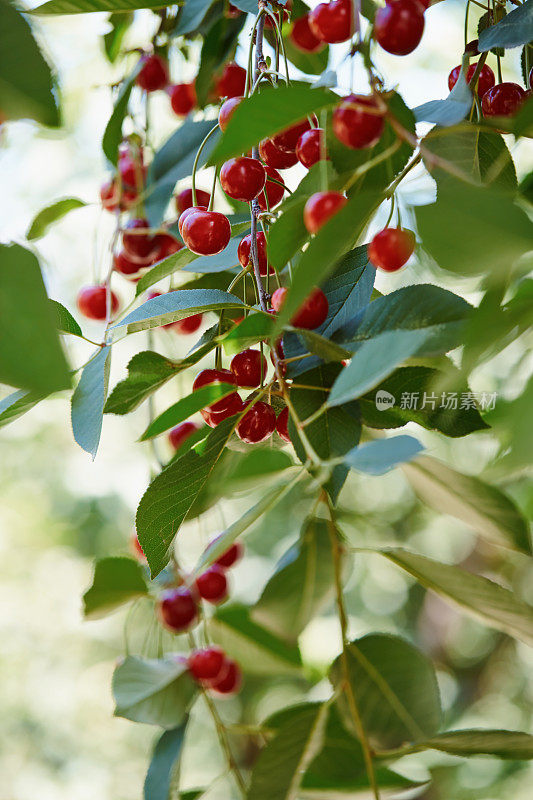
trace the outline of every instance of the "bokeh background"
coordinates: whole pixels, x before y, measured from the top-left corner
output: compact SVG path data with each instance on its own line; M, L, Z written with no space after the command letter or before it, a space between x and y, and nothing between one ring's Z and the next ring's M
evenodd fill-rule
M0 432L0 800L138 800L155 730L112 717L110 681L116 658L123 654L125 611L103 621L83 622L80 597L90 582L94 556L127 552L137 503L150 477L152 455L148 447L135 442L148 421L145 406L126 418L105 416L100 450L94 463L73 443L67 397L48 400ZM107 271L112 222L98 206L98 190L106 175L100 140L111 109L110 83L121 77L123 66L111 67L101 50L101 36L108 29L105 14L34 20L35 30L59 74L65 125L59 132L47 131L28 121L9 123L0 132L0 240L22 242L34 213L57 198L75 196L92 203L54 226L37 244L49 293L73 311L79 287ZM373 631L404 631L435 658L449 725L502 727L532 730L533 651L466 618L425 593L395 567L376 556L359 557L347 588L352 635ZM421 507L399 470L383 478L351 477L341 497L343 529L354 544L397 541L449 563L464 563L487 574L502 567L497 551L483 549L466 526ZM397 85L409 106L447 95L447 76L462 54L464 3L445 0L429 10L422 45L406 59L380 54L378 61L391 86ZM458 800L532 800L533 769L484 757L466 761L432 753L403 761L405 774L424 778L426 768L434 768L440 793L428 797ZM256 527L248 538L247 557L234 572L234 597L252 603L307 512L305 500L295 509L290 500ZM499 468L500 443L492 433L477 433L464 440L443 440L427 431L415 431L428 450L464 472L494 476L531 517L533 493L519 462L511 471ZM498 403L519 396L531 371L530 343L524 337L475 372L470 385L477 391L498 392ZM211 728L198 710L183 771L184 785L206 784L223 770ZM305 686L279 681L264 688L250 681L244 698L227 701L223 711L227 719L238 719L241 701L251 722L304 695ZM201 546L252 501L249 494L236 496L199 521L189 523L180 535L180 557L191 562ZM307 628L300 643L315 681L339 650L339 632L333 610ZM395 278L377 278L382 291L428 279L476 300L476 284L447 277L422 254ZM422 171L412 173L401 190L403 224L410 224L408 205L431 201L434 184ZM164 93L152 100L152 142L159 145L178 125ZM111 385L122 377L131 354L148 346L141 332L115 347ZM533 603L533 576L515 555L508 570L517 592ZM141 48L153 34L154 16L139 11L126 43ZM176 358L194 343L157 330L153 349ZM130 625L149 642L156 637L150 608L139 606ZM179 378L159 392L155 401L160 411L188 387L188 378ZM520 176L533 167L533 152L509 139ZM171 71L174 82L192 79L196 67L175 53ZM351 83L343 46L333 48L341 89ZM75 367L89 358L91 347L78 340L69 346L70 361ZM504 61L504 80L518 79L518 50ZM131 299L132 287L118 275L115 288L124 301ZM215 784L209 797L230 797L224 781ZM85 322L86 335L99 340L101 326ZM325 696L327 684L318 680L311 697ZM365 89L364 73L355 68L355 88ZM171 455L164 440L157 444L164 458ZM245 65L245 49L240 47L236 60Z

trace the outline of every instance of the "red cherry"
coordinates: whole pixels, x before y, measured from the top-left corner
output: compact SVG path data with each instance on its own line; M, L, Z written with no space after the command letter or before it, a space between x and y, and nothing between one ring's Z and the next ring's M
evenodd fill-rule
M300 51L308 53L315 53L323 49L325 45L324 41L316 37L310 27L309 20L309 14L305 14L297 19L296 19L292 27L289 37L294 46Z
M216 94L220 97L225 97L229 98L244 95L246 80L246 70L233 62L229 62L225 66L221 76L216 82L215 87Z
M215 427L228 418L241 413L244 409L244 404L237 392L226 397L227 405L224 410L215 412L205 409L200 412L205 422L211 427Z
M227 579L225 573L220 567L213 565L203 573L196 579L196 587L199 594L203 599L215 604L222 603L227 599L228 591Z
M169 79L168 66L167 62L157 54L145 55L141 58L142 67L136 78L137 85L147 92L151 92L166 88Z
M352 0L332 0L328 3L321 3L314 8L309 14L309 25L312 33L321 41L331 43L338 43L346 41L350 38L354 30L353 19L353 11Z
M227 674L221 679L212 682L210 688L221 694L231 694L236 693L239 691L242 684L242 674L240 669L234 661L229 661Z
M272 137L271 136L271 141L278 150L289 153L294 153L300 136L307 131L311 130L312 127L309 121L306 119Z
M424 7L416 0L394 0L388 4L379 8L375 14L374 29L374 37L384 50L395 55L406 55L412 52L419 44L424 30Z
M174 329L179 333L185 335L189 335L196 332L201 327L203 320L203 316L201 313L186 317L173 323Z
M226 131L230 119L238 105L245 99L241 96L230 97L224 102L219 111L218 122L220 128L222 132Z
M379 141L384 129L384 123L383 114L379 109L376 99L372 96L356 95L350 95L333 111L332 124L335 136L344 144L353 149L361 149L373 147ZM399 3L402 0L394 0Z
M235 542L214 562L222 568L227 569L232 567L242 558L244 551L243 545L239 542Z
M187 630L197 621L198 610L195 600L190 590L184 587L165 590L160 596L158 606L158 613L162 624L170 630L177 633Z
M136 159L135 159L128 155L123 155L125 156L119 157L118 168L121 177L122 183L129 187L138 188L142 188L146 178L146 167Z
M259 160L246 157L239 157L230 159L224 163L220 171L220 181L222 188L227 195L232 198L240 201L249 202L259 195L264 188L266 180L266 175L264 167Z
M200 683L208 686L214 681L219 681L226 677L229 665L224 652L220 647L210 647L203 650L198 650L191 653L188 659L188 665L189 671L194 679Z
M346 197L339 192L331 191L326 192L318 192L312 195L307 201L305 205L303 214L304 224L309 233L315 234L324 225L339 211L345 206L348 201Z
M276 169L287 169L295 165L298 160L294 152L288 152L280 150L274 143L272 139L264 139L259 144L259 153L261 158L267 166Z
M178 228L181 236L182 232L183 225L188 216L192 213L198 211L207 211L207 207L202 205L203 206L192 206L184 210L181 214L178 220Z
M200 429L200 425L191 421L185 421L171 429L168 435L168 439L172 447L176 450L194 433Z
M113 256L114 265L114 269L124 275L129 275L137 273L141 269L141 265L137 262L130 259L129 255L125 251L121 251Z
M268 268L267 259L267 244L265 234L261 232L256 233L257 251L260 275L265 277ZM240 241L238 248L238 258L239 262L243 268L247 267L251 260L251 247L252 239L250 233ZM273 269L270 265L270 274L274 273Z
M266 360L259 351L249 348L234 356L230 366L238 386L248 388L258 387L264 379L267 371L267 364Z
M175 114L179 116L185 116L193 110L197 102L196 92L194 82L178 84L171 86L168 91L170 98L172 108Z
M367 248L369 259L374 266L388 272L394 272L401 268L409 259L414 251L416 239L414 233L408 230L393 228L386 228L375 235L371 242Z
M269 404L259 401L249 409L239 423L236 429L237 436L244 442L252 444L264 441L270 437L275 429L276 417L274 410Z
M519 109L525 98L525 90L519 85L512 82L504 82L495 86L484 94L482 98L482 111L484 117L502 117L513 116Z
M200 208L205 207L207 210L211 198L210 193L200 189L196 189L196 195L197 205L194 206L193 199L192 188L188 188L183 190L176 195L175 198L176 207L178 215L181 215L184 211L194 207L194 208Z
M123 234L122 238L124 250L131 259L145 265L149 264L157 252L157 244L154 237L149 232L136 234L127 232L144 229L149 229L149 222L145 219L133 219L126 223L126 230Z
M104 285L94 285L82 288L79 293L77 299L77 305L80 312L89 319L98 320L105 320L107 315L106 288ZM114 315L119 307L119 300L115 293L111 291L111 310Z
M267 178L264 191L258 196L258 203L262 211L272 210L280 203L283 198L285 192L283 179L277 170L269 166L265 166L265 171ZM280 182L284 186L279 186ZM269 180L270 177L275 180ZM278 181L278 183L273 182Z
M231 384L236 385L235 375L229 370L223 369L203 369L196 377L193 383L193 392L207 385L218 384ZM240 399L239 395L235 392L219 400L207 407L207 411L212 414L219 414L225 412L228 408L233 406L235 396Z
M276 430L278 434L285 442L290 443L291 441L288 430L289 410L287 406L280 412L277 418L276 423Z
M477 93L479 97L483 97L484 94L495 85L495 75L491 68L485 64L481 70L478 78L477 89ZM461 66L456 66L450 73L448 77L448 86L450 91L452 90L458 80L461 69ZM466 78L468 83L470 83L476 69L477 64L473 64L468 67Z
M188 214L181 224L181 234L186 245L190 251L198 255L214 255L224 251L231 237L231 228L228 218L222 213L210 211L194 210Z
M324 136L323 128L314 128L303 133L298 140L296 148L296 155L299 161L308 169L323 158Z
M318 327L326 320L329 309L329 303L324 293L319 288L315 288L293 316L290 323L296 327L307 329L314 329ZM287 289L283 287L274 291L271 300L272 307L278 313L283 306L287 293Z
M134 205L137 200L137 191L124 188L120 191L115 181L109 181L102 185L100 192L100 196L103 208L107 210L113 212L120 208L120 210L125 210Z
M155 235L154 240L156 250L151 263L154 264L183 249L183 244L171 234L165 233L160 233Z

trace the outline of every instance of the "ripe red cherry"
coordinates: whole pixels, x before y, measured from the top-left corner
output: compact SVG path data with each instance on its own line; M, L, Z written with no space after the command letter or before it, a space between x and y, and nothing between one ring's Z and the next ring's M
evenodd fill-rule
M183 225L185 221L191 213L198 211L207 211L207 206L192 206L189 208L184 210L181 214L178 220L178 228L181 235L182 235L182 231Z
M307 131L311 130L311 125L309 120L305 119L276 135L271 137L271 141L278 150L289 153L294 153L300 136Z
M291 323L296 327L307 329L314 329L318 327L326 320L329 309L329 303L324 293L317 286L310 294L291 319ZM275 312L279 312L283 305L287 294L287 289L283 287L275 290L270 301Z
M189 250L198 255L214 255L224 251L231 237L231 228L228 218L222 213L210 211L194 210L189 213L181 223L181 234L185 243Z
M210 688L221 694L233 694L238 692L242 684L242 674L240 669L237 664L233 661L228 660L228 670L226 675L221 679L212 682Z
M267 178L264 191L258 196L258 203L262 211L272 210L280 203L284 196L285 189L283 179L277 170L269 166L265 166L265 171ZM270 177L275 180L269 180ZM282 186L279 185L281 182ZM278 181L278 183L273 182Z
M264 188L266 180L266 175L264 167L259 160L246 157L231 158L223 164L220 173L220 181L222 188L227 195L234 199L246 202L249 202L259 195Z
M246 412L236 429L237 436L243 441L251 444L261 442L270 437L275 429L276 417L274 410L269 404L259 401Z
M228 588L227 579L224 571L218 565L213 565L203 573L196 579L196 587L199 594L206 601L216 604L224 602L227 598L228 594Z
M298 140L296 147L296 155L299 161L308 169L323 158L323 151L324 133L322 128L314 128L303 133Z
M172 447L177 450L190 436L200 429L200 427L197 423L190 421L185 421L171 429L168 435L168 439Z
M201 327L203 319L203 314L195 314L177 321L173 323L173 326L176 331L184 335L189 335L196 332Z
M222 680L226 675L229 665L224 652L220 647L210 647L203 650L198 650L191 653L188 659L188 669L194 679L200 683L209 686L213 681Z
M196 106L197 98L194 82L190 83L182 83L169 87L168 91L170 98L172 108L175 114L179 116L186 116Z
M231 384L236 385L235 377L230 370L222 369L203 369L196 377L193 383L193 392L205 386L215 384ZM235 396L240 399L239 395L235 392L219 400L207 407L207 411L211 413L223 413L227 408L231 406Z
M216 93L220 98L225 97L229 98L244 95L246 80L246 70L233 62L229 62L225 66L221 76L216 82L215 89Z
M354 29L352 0L332 0L328 3L321 3L314 8L309 14L309 25L313 34L321 41L331 43L338 43L346 41L351 37Z
M113 255L114 269L124 275L129 275L137 273L141 269L141 265L137 262L130 259L129 255L124 251L122 251Z
M379 141L384 129L384 121L383 116L374 97L354 94L347 96L341 104L333 111L332 124L335 136L344 144L353 149L361 149L373 147Z
M265 234L261 232L256 233L257 251L260 275L265 276L269 267L267 260L267 244ZM239 262L244 269L251 261L251 247L252 239L250 233L240 241L238 248L238 258ZM270 265L270 275L275 271Z
M392 0L389 4L379 8L375 14L374 31L374 37L384 50L395 55L406 55L412 52L418 45L422 37L424 29L424 7L416 0Z
M482 98L482 111L484 117L503 117L512 116L518 111L524 100L525 96L525 90L519 85L512 82L504 82L495 86L484 94Z
M149 222L145 219L134 219L127 222L125 226L126 230L123 234L122 239L124 249L129 257L140 264L149 264L155 255L158 247L154 237L149 233L130 233L130 231L149 229Z
M156 249L151 263L154 264L183 249L183 244L171 234L165 233L160 233L155 235L154 239L155 247Z
M290 443L291 441L288 430L289 410L287 406L280 412L277 418L276 423L276 430L278 434L285 442Z
M267 364L266 360L259 351L249 348L234 356L230 366L238 386L248 388L258 387L265 378L267 370Z
M177 633L187 630L197 621L198 610L195 600L190 590L184 587L165 590L160 596L158 606L158 611L159 617L164 626L170 630Z
M235 392L226 398L227 404L224 410L215 412L208 409L204 409L200 412L206 424L211 427L215 427L228 418L241 413L244 409L244 404L239 395Z
M264 139L259 144L259 153L261 158L267 166L276 169L287 169L295 165L298 160L294 152L281 151L275 144L272 139Z
M315 53L320 51L325 45L324 41L316 37L311 28L309 22L309 14L305 14L295 20L289 35L290 40L297 49L303 52L310 53Z
M482 68L479 75L477 85L477 93L479 97L483 97L484 94L495 85L495 75L491 68L485 64ZM450 91L452 90L458 80L461 69L461 66L456 66L450 73L448 77L448 86ZM467 83L470 83L476 69L476 63L469 66L466 76Z
M196 189L196 195L197 205L194 206L193 199L192 188L188 188L183 190L176 195L175 200L178 215L181 215L184 211L193 207L203 207L208 208L210 200L210 193L201 189Z
M369 259L374 266L388 272L394 272L401 268L410 258L414 250L416 240L413 231L394 228L386 228L375 235L373 239L367 248Z
M220 108L218 119L218 123L221 131L225 132L227 128L230 119L238 105L245 99L241 96L236 96L227 99Z
M235 542L214 562L222 568L227 569L232 567L242 558L244 551L243 545L239 542Z
M141 57L142 66L137 76L136 81L137 85L147 92L152 92L158 90L163 89L167 86L169 78L167 62L157 54L145 55Z
M304 208L303 217L305 227L310 233L314 234L334 216L339 211L345 206L348 201L346 197L339 192L331 191L326 192L318 192L312 195L307 201Z
M79 293L77 299L77 305L80 312L89 319L98 320L105 320L107 312L106 289L105 285L94 285L82 288ZM119 307L119 300L115 293L111 291L111 310L114 315Z

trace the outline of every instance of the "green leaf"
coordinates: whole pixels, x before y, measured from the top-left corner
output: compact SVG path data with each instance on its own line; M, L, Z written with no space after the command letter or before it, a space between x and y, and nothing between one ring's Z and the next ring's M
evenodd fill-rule
M29 227L26 237L29 242L45 235L52 224L66 215L72 210L84 207L88 204L76 198L66 198L61 200L57 201L41 210L35 217Z
M533 0L527 0L523 4L509 13L497 24L482 31L479 36L478 51L483 52L498 47L511 48L526 44L533 40Z
M443 732L422 743L420 747L437 750L459 756L466 756L482 754L492 755L504 759L510 759L529 760L533 758L533 735L518 731L471 729Z
M301 329L290 327L290 332L295 334L302 342L305 346L304 351L311 353L318 357L325 362L336 361L341 362L346 359L351 357L351 352L322 335L318 334L315 330Z
M263 340L268 339L272 331L274 321L272 316L264 313L251 313L237 325L233 326L223 338L221 343L227 356L239 353L244 349Z
M443 127L453 126L465 119L471 110L473 99L472 92L465 78L465 65L463 64L460 74L448 97L442 100L429 101L417 107L413 111L417 122L428 122Z
M475 477L465 475L454 470L438 460L425 456L404 467L405 474L419 498L436 511L453 516L470 526L482 537L502 546L531 553L531 546L528 525L511 499L495 487L489 485Z
M465 612L488 626L514 637L530 645L533 645L533 608L522 601L510 591L492 581L466 571L456 566L442 563L400 548L386 548L376 551L405 570L426 588L435 592L445 599L460 607Z
M208 386L204 386L178 401L155 418L139 439L144 442L161 434L216 401L236 391L235 385L229 384L216 384Z
M198 258L194 253L185 248L159 262L142 276L136 286L136 296L143 294L149 287L166 277L183 268Z
M199 289L181 290L177 289L146 301L140 306L114 325L112 329L128 328L128 333L132 333L153 328L179 320L196 313L229 308L245 309L242 300L227 292L217 289Z
M224 134L210 158L210 164L220 164L232 157L239 155L257 145L258 141L281 131L312 113L336 105L339 98L331 91L321 88L314 88L301 84L294 84L290 86L267 87L244 101L235 110Z
M124 12L120 13L110 13L108 23L111 27L111 30L103 36L104 47L106 55L110 63L114 63L120 54L124 38L134 20L134 16L133 12Z
M181 36L197 31L204 19L212 4L212 0L189 0L180 7L177 25L173 33Z
M329 47L325 47L317 53L310 53L304 52L295 46L289 36L284 36L284 44L287 57L290 62L300 71L308 75L320 75L327 69L329 58Z
M79 325L67 308L57 301L53 300L49 300L49 302L53 311L56 316L56 326L58 331L62 333L70 334L75 336L82 337L82 331Z
M164 2L164 0L47 0L49 1L32 10L32 13L46 15L55 15L74 14L96 12L127 12L139 9L156 9L167 7L173 4Z
M173 729L184 720L198 690L188 671L186 661L170 656L158 660L129 656L115 669L113 677L113 694L115 702L115 716L123 717L132 721L158 725L166 729Z
M401 746L407 741L423 740L436 733L441 723L442 715L439 692L434 669L427 657L405 640L389 634L370 634L349 644L347 651L349 684L358 705L362 726L374 747L388 749ZM340 655L331 667L330 680L335 688L340 688L344 679ZM338 702L345 723L351 731L355 729L346 697L343 693Z
M7 0L0 0L0 16L2 20L0 31L0 50L2 57L0 68L0 106L3 115L8 119L32 118L45 125L56 127L60 124L59 112L51 69L40 50L32 34L31 28L23 15Z
M401 435L386 439L382 439L363 444L350 450L344 458L345 463L353 470L374 475L380 475L384 474L400 464L410 461L418 455L424 448L416 438L406 435Z
M309 238L309 234L303 222L303 212L308 196L291 196L285 201L280 209L281 213L270 228L268 242L269 262L278 270L283 269L289 261L302 247Z
M106 615L132 600L139 597L146 596L148 592L141 565L135 559L124 557L107 557L96 561L92 585L83 596L85 617L89 619L97 619Z
M128 365L128 377L117 384L111 393L105 405L104 412L123 415L134 410L155 391L175 375L183 368L183 364L178 364L157 353L150 351L142 351L133 356Z
M170 546L183 521L197 498L204 489L216 465L223 454L237 422L234 417L222 423L210 433L200 454L192 450L168 465L151 483L142 498L138 507L136 528L140 543L154 577L162 570L168 561Z
M41 393L49 393L69 388L71 384L68 366L61 346L55 324L54 313L47 297L38 261L34 254L19 245L0 245L0 340L2 344L0 351L0 382Z
M182 753L187 725L187 717L180 726L164 731L156 743L144 783L144 800L169 800L172 784L172 780Z
M102 141L102 148L105 155L111 164L116 166L118 161L118 153L120 144L122 140L122 128L125 117L127 113L130 96L138 73L141 67L140 59L138 64L131 74L123 81L111 115L105 129Z
M29 411L38 403L49 394L36 392L20 390L12 393L0 400L0 427L3 427Z
M238 37L245 23L245 15L240 15L235 19L229 19L224 15L217 18L204 36L203 41L198 72L195 81L195 87L199 105L203 106L208 100L209 89L212 85L214 75L218 70L231 56L236 47Z
M325 728L329 706L325 704L306 704L302 712L287 721L261 752L252 772L250 786L247 796L250 800L296 800L300 795L301 782L306 769L323 746Z
M213 640L223 648L230 658L237 660L245 674L258 675L272 677L282 675L298 675L302 668L300 653L297 647L287 644L251 619L249 609L241 605L233 605L220 608L208 623L209 632Z
M94 460L97 452L101 433L104 408L108 387L111 356L111 347L107 346L100 349L84 368L77 386L72 396L71 409L71 419L74 438L81 448L90 454Z
M285 640L295 643L307 624L334 598L335 572L329 531L326 521L319 519L310 519L304 524L299 541L284 554L276 567L274 574L266 585L252 612L253 619Z

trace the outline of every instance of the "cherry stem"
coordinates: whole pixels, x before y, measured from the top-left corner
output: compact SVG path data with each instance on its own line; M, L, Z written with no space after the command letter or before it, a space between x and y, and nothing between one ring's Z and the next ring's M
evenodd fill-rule
M196 154L192 170L192 195L193 205L197 206L196 185L196 174L198 167L199 159L203 149L207 142L214 133L216 131L219 129L218 122L208 133L203 140L200 145Z

